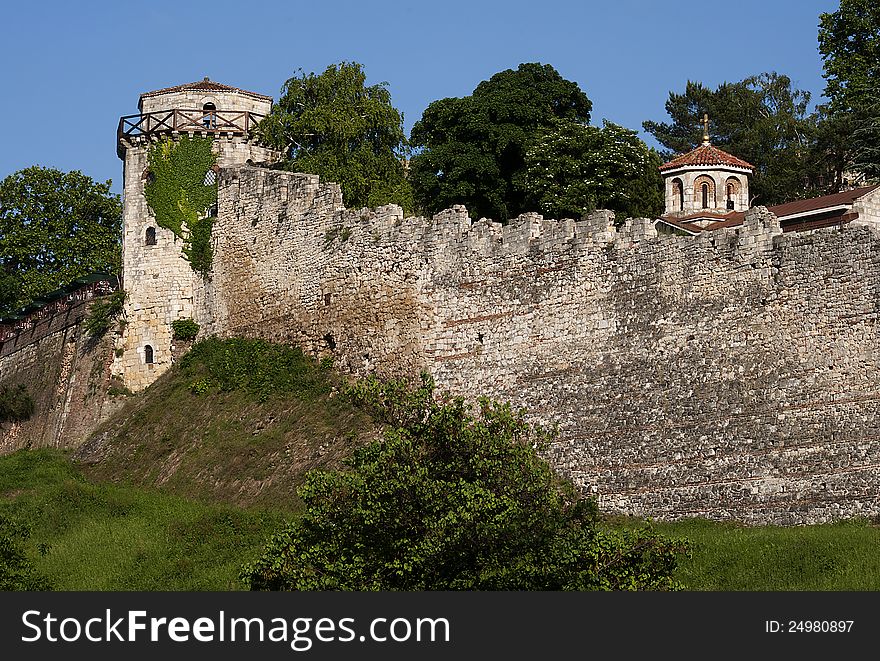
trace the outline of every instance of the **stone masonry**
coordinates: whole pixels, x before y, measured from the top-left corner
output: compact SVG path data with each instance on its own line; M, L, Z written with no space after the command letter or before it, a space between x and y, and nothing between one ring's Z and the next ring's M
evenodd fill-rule
M880 283L880 233L867 223L783 236L776 218L760 206L748 213L744 226L690 237L658 235L649 219L633 219L616 231L608 211L580 220L548 220L526 213L505 225L485 219L473 223L462 206L428 218L404 218L398 206L346 211L337 185L320 183L318 177L235 165L219 172L219 218L214 230L214 268L210 277L194 281L192 313L204 334L242 335L298 344L317 356L333 355L335 365L350 374L411 375L427 368L442 388L471 397L486 394L525 408L534 421L558 426L559 436L546 453L552 464L609 511L670 519L695 516L759 523L798 524L880 513L880 381L876 340Z

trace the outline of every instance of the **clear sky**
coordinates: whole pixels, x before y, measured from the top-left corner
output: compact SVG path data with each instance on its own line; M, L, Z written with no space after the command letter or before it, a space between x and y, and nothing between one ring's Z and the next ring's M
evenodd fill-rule
M362 62L370 84L387 81L394 105L404 112L407 133L431 100L466 95L494 73L529 61L553 65L563 77L577 82L593 102L592 123L599 125L604 118L640 132L643 119L666 120L664 105L670 91L682 92L688 79L713 86L770 70L790 75L796 87L812 92L814 102L823 100L822 62L817 49L818 14L837 10L838 0L736 0L732 2L505 0L442 0L435 2L320 0L89 1L49 0L38 2L4 0L0 14L0 178L32 164L79 171L101 181L113 179L113 191L121 192L122 167L114 149L118 117L136 113L138 97L143 92L211 77L214 81L277 97L282 84L299 69L319 73L336 61Z

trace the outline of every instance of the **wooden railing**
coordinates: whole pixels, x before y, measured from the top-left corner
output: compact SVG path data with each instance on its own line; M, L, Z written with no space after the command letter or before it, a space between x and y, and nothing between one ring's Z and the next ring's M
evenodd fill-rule
M229 134L234 135L247 135L266 116L248 111L194 110L174 109L121 117L118 125L117 136L118 151L122 158L123 140L156 135L172 135L176 133L189 133L213 135Z

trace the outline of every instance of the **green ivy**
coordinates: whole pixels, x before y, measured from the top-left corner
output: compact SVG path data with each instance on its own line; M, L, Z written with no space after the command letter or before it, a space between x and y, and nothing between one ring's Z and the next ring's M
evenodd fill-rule
M118 291L93 303L84 322L84 328L92 338L97 338L104 335L123 312L126 295L125 291Z
M216 165L216 157L212 151L212 140L208 138L190 137L184 136L177 141L163 140L154 145L148 153L149 171L150 175L145 186L145 197L158 225L171 231L184 242L183 252L195 271L205 274L211 268L212 256L210 241L214 218L207 215L217 202L217 181L206 185L206 174Z

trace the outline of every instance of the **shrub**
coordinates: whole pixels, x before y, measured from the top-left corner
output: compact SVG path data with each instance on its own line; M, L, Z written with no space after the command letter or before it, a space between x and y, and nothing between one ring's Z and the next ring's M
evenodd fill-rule
M536 451L549 438L505 405L482 398L475 414L462 398L435 397L431 377L423 375L421 386L412 390L404 382L365 381L348 391L349 398L370 409L389 426L384 439L356 451L344 471L311 471L299 492L306 506L304 514L272 538L260 559L244 568L241 576L254 589L283 590L668 590L681 588L672 578L679 554L688 552L685 541L664 538L648 527L632 531L608 532L598 529L598 511L592 500L580 498L571 484L560 480Z
M171 325L174 339L187 341L195 339L198 333L200 326L192 318L186 318L173 321Z
M9 421L16 422L20 422L29 419L33 413L35 408L34 402L24 385L20 384L13 387L5 385L0 388L0 423Z

